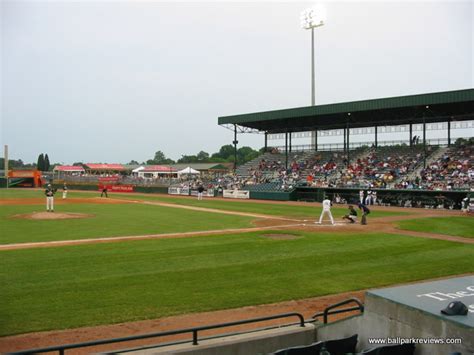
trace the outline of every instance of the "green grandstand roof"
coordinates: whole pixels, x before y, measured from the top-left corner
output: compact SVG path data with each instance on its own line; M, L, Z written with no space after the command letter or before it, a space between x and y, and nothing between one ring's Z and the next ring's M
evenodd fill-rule
M360 127L374 125L394 125L410 123L420 123L425 118L426 122L437 122L450 119L455 120L474 119L474 89L461 90L405 96L357 101L286 109L219 117L218 121L219 125L234 124L245 127L272 132L293 131L301 131L311 129L331 129L345 127L348 121L351 127Z

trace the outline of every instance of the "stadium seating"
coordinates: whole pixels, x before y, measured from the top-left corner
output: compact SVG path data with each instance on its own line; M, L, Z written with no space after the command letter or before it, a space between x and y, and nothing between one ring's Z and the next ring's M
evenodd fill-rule
M344 355L348 353L355 353L358 339L358 334L353 335L353 336L341 339L331 340L324 342L324 345L327 351L332 355Z
M353 161L348 167L343 169L338 179L338 186L368 187L370 186L379 188L383 188L401 179L417 168L423 161L422 157L424 150L423 146L415 146L400 145L396 146L387 146L370 149L366 155ZM432 147L428 147L428 153L431 154L436 150Z
M467 189L474 187L474 170L473 166L474 160L474 147L470 145L449 148L440 158L430 163L426 168L421 171L418 183L420 188L430 190L444 190Z
M273 353L275 355L310 355L319 354L322 349L324 343L322 342L317 342L310 345L305 346L301 346L295 347L279 350Z
M355 335L345 338L331 340L325 341L321 341L305 346L293 347L276 351L273 355L294 355L319 354L321 350L325 350L331 355L343 355L357 352L356 351L356 348L358 336L356 333Z
M366 350L365 350L360 354L367 355L413 355L415 350L415 344L404 344L402 345L395 345L383 346L370 349Z

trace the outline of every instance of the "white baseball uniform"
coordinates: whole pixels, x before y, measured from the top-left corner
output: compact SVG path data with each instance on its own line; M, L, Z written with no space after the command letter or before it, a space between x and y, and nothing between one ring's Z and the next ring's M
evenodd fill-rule
M326 214L328 215L330 219L332 224L334 225L334 220L331 211L331 202L329 199L325 199L324 201L323 199L322 205L323 209L321 215L320 214L319 224L321 224L324 216Z

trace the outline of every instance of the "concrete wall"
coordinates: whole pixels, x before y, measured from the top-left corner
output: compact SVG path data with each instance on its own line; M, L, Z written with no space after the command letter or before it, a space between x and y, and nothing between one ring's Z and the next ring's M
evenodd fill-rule
M383 298L367 294L364 314L344 320L319 327L317 331L317 340L326 340L336 337L344 337L359 333L358 351L377 346L368 343L368 338L397 338L420 338L424 339L435 338L445 339L450 338L462 338L462 345L452 344L447 345L431 344L416 345L415 355L446 355L456 351L466 355L474 354L474 329L446 321L441 318Z
M260 331L252 333L199 341L199 344L194 346L189 343L145 350L144 349L133 352L127 352L127 354L138 354L142 355L157 354L205 355L239 355L268 354L280 349L302 345L308 345L314 342L315 336L315 326L311 324L307 324L304 328L298 325L281 328Z
M456 352L466 355L474 355L474 328L458 323L452 322L430 313L368 293L366 297L365 311L363 315L354 316L325 325L321 324L307 324L305 328L298 326L285 327L238 335L200 341L198 346L194 346L189 343L146 350L137 350L135 354L175 354L198 355L252 355L273 353L277 350L295 346L308 345L314 342L347 337L358 334L358 340L357 351L380 346L368 343L368 338L406 338L439 339L458 338L462 339L462 344L420 344L416 345L415 355L446 355Z

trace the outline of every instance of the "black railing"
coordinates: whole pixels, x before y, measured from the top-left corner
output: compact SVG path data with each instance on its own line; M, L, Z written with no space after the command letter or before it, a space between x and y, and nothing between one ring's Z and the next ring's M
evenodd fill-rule
M345 300L335 304L328 306L323 312L313 315L312 318L315 319L320 317L323 316L323 320L324 324L328 324L328 315L337 314L355 311L359 310L362 314L364 311L364 306L361 302L361 301L356 298L351 298L346 300ZM340 310L331 311L332 309L348 304L353 302L357 304L357 306L349 308L340 309Z
M277 315L265 317L249 319L238 321L211 325L192 328L180 329L178 330L147 334L118 338L108 339L79 343L56 346L25 350L23 351L8 353L12 355L29 354L34 354L57 351L62 355L67 350L101 345L124 342L159 337L174 335L189 333L192 333L192 345L198 345L198 332L208 330L247 324L290 317L298 317L300 327L305 327L305 321L303 316L298 313L285 313Z

